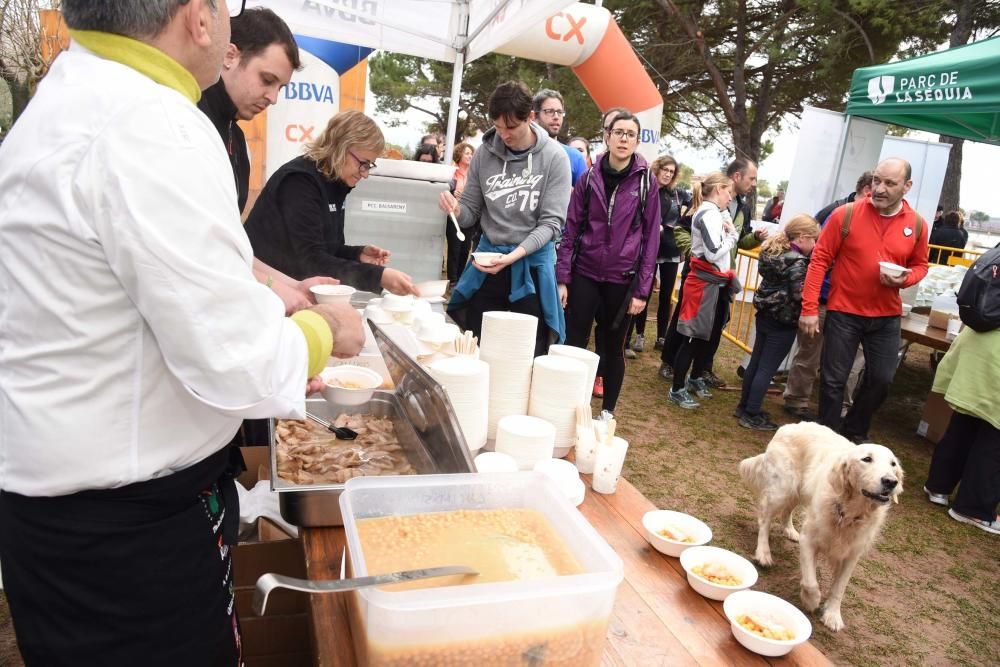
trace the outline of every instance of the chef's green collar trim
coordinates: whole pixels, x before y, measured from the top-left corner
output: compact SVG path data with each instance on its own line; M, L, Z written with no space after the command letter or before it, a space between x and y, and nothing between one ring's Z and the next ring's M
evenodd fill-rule
M72 39L93 53L103 58L117 62L133 69L162 85L173 89L185 96L194 104L201 98L201 90L192 74L176 61L162 51L143 42L124 36L105 32L85 30L69 30Z

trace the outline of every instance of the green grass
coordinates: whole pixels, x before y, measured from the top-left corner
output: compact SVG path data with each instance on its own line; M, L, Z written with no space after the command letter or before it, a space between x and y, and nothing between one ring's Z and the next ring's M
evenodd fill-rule
M929 664L1000 665L1000 540L950 519L944 509L928 503L921 492L934 446L914 433L933 378L929 349L914 345L898 372L889 398L876 414L870 438L893 449L907 472L901 504L893 507L883 534L874 549L862 560L847 591L842 611L847 627L839 633L829 632L814 613L814 643L837 664L864 666ZM621 434L631 442L624 475L657 506L689 512L705 520L714 529L714 543L750 556L756 543L756 521L751 496L738 477L737 464L743 458L763 452L771 435L739 428L731 414L739 398L736 369L744 353L724 340L714 367L729 383L729 390L719 391L698 410L686 412L666 402L667 384L656 376L660 354L652 350L656 322L647 323L647 351L628 364L624 389L615 412ZM776 565L761 572L758 588L799 603L798 547L773 530L771 540ZM792 421L781 409L780 396L770 394L764 406L780 424ZM821 566L820 581L825 592L829 586L829 573Z

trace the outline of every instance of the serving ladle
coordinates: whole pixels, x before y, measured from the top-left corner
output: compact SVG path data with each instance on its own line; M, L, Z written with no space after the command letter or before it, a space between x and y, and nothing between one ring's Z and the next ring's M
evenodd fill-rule
M313 581L265 572L257 581L252 604L254 612L258 617L264 614L269 594L276 588L282 588L309 593L334 593L354 590L367 587L393 584L423 579L453 575L478 575L479 571L465 566L443 566L421 569L401 571L386 574L345 579Z

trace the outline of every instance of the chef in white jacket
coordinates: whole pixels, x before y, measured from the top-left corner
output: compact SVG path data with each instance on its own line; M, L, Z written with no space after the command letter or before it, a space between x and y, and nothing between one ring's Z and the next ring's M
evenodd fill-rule
M17 637L26 665L239 665L239 624L233 611L229 526L239 516L230 496L235 465L226 446L244 418L303 417L306 387L330 354L353 356L364 342L360 319L349 307L318 306L285 319L283 301L251 275L252 250L240 222L231 170L216 130L195 105L201 90L217 80L229 36L229 8L224 0L63 0L62 9L72 38L0 148L0 561Z

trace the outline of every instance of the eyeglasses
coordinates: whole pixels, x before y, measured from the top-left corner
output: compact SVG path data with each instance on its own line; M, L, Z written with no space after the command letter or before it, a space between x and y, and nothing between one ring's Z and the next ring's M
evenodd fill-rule
M227 0L228 13L230 18L235 18L240 16L244 12L245 6L245 0Z
M563 110L557 109L551 108L553 109L542 109L541 112L542 114L553 117L564 117L567 113Z
M621 139L619 138L627 137L628 140L633 140L639 135L634 131L628 131L621 129L614 129L610 130L610 134L615 137Z
M348 150L348 154L358 162L359 168L362 173L368 173L372 169L376 167L376 162L372 161L363 160L357 157L352 151Z

